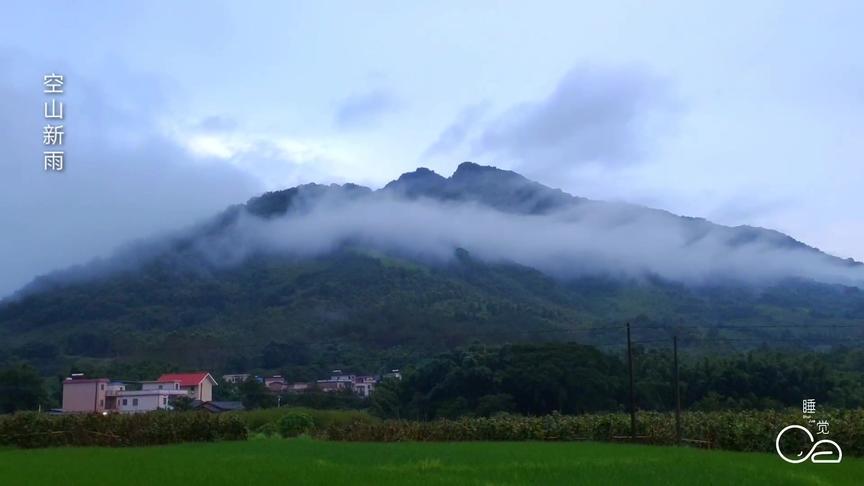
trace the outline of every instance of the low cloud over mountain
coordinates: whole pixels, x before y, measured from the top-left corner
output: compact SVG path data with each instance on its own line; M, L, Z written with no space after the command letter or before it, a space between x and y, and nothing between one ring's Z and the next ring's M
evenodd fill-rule
M778 232L752 227L725 227L700 219L681 217L666 212L630 205L592 201L576 198L529 181L514 173L466 163L447 179L425 169L408 174L375 193L355 186L302 186L289 194L272 193L251 202L230 226L215 237L199 241L200 248L212 256L214 261L239 261L249 254L260 252L287 252L301 257L321 255L348 244L434 261L445 261L453 257L455 248L465 248L473 257L491 262L515 262L561 278L589 275L607 275L633 277L656 276L685 283L704 284L720 279L755 283L787 278L807 278L825 282L861 285L864 280L863 266L829 256ZM289 202L272 213L255 213L257 207L284 197Z
M449 179L424 168L404 175L377 191L351 184L325 186L312 184L266 194L232 208L213 221L170 240L138 244L99 264L91 265L89 274L110 271L117 263L129 268L130 263L172 252L215 267L239 265L252 255L277 254L301 258L319 257L347 246L384 252L429 263L448 263L461 248L474 258L490 263L512 263L534 268L552 276L565 279L589 276L620 277L630 279L659 278L694 285L723 283L770 284L790 277L864 287L864 267L859 263L830 256L776 231L744 226L726 227L706 221L633 205L588 200L540 185L515 173L465 162ZM79 270L64 275L83 275Z

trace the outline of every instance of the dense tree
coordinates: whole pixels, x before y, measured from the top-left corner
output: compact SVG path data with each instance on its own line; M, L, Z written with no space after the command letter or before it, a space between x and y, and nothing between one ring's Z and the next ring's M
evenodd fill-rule
M732 352L764 343L795 346L834 345L862 335L856 325L864 315L864 292L835 286L786 283L759 290L727 287L689 288L656 279L638 283L597 277L561 281L520 265L481 262L462 249L447 266L347 247L318 258L302 260L276 255L257 255L236 266L215 266L182 248L175 248L132 271L64 284L55 292L36 292L0 304L0 354L31 362L46 374L62 373L70 361L83 359L163 362L180 369L200 368L238 372L258 368L272 373L285 369L312 378L334 366L374 371L385 370L385 354L395 349L410 358L404 364L480 340L487 344L577 340L594 345L621 345L624 321L634 323L634 338L656 340L683 321L692 328L679 330L682 344L710 351ZM734 334L724 327L735 326L734 337L749 340L742 344L723 341ZM763 322L793 327L764 328ZM832 324L830 334L819 325Z
M488 348L476 346L465 350L447 353L421 363L402 380L381 386L372 400L372 411L383 417L429 419L476 415L487 416L502 412L541 415L555 411L567 414L601 411L625 410L628 406L627 371L623 357L578 344L536 344ZM842 350L829 354L760 350L717 357L682 357L680 368L683 407L692 409L711 410L774 409L799 405L804 398L812 398L822 405L842 407L864 406L864 363L858 350ZM636 349L634 353L634 373L636 404L639 409L668 411L674 407L671 357L669 351Z
M277 398L261 383L255 380L248 380L238 385L238 390L243 404L246 409L268 408L276 405Z
M35 369L26 365L13 365L0 369L0 413L10 413L21 410L34 410L49 403L49 399L43 384L43 380Z

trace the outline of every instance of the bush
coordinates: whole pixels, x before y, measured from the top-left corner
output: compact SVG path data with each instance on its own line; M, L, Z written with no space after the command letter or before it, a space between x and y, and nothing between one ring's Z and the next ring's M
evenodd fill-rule
M55 416L32 412L0 417L0 445L11 445L26 448L64 446L143 446L185 442L205 442L221 440L244 440L248 437L245 425L236 417L198 412L153 412L141 414L74 414Z
M301 412L292 412L281 417L278 422L277 427L281 436L287 438L309 433L315 425L312 419L308 414Z
M347 424L359 422L372 422L378 420L365 412L346 410L321 410L296 407L282 407L280 408L261 409L233 412L229 413L243 422L249 430L258 430L266 424L270 423L276 425L282 416L294 413L302 413L311 417L315 429L324 429L334 424Z
M271 437L279 435L279 431L275 423L267 423L256 429L256 432L263 435L267 437Z
M404 441L558 441L581 440L608 441L627 438L630 433L629 414L613 413L570 416L556 414L540 417L502 415L485 418L468 418L427 422L392 420L373 422L334 423L319 433L319 437L332 440L385 442ZM774 453L776 435L787 425L802 423L800 412L779 411L745 411L741 412L689 412L682 414L683 438L707 441L709 447L729 450ZM830 422L830 438L840 444L845 456L864 456L864 410L826 410L818 414L818 419ZM675 423L673 414L641 411L637 416L637 432L640 442L648 444L675 445ZM811 447L799 436L801 450L807 450Z

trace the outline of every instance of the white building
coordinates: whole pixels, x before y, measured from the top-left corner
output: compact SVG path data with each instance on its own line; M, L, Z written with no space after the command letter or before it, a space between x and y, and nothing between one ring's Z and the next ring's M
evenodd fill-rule
M152 390L123 391L118 394L116 398L116 410L121 413L136 413L153 411L161 409L170 409L170 399L174 396L186 396L187 392L183 390Z
M179 381L168 382L154 381L145 381L141 383L141 389L147 391L170 390L179 390L181 389Z
M223 382L237 384L242 383L250 379L250 374L243 373L241 374L227 374L222 376Z

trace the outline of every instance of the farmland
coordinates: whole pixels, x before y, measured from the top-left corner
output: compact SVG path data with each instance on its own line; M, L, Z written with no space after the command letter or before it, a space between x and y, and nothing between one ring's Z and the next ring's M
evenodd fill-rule
M687 448L580 442L349 443L299 439L257 438L249 441L175 445L138 448L54 448L34 450L0 449L0 477L4 486L109 484L140 485L157 483L161 485L308 484L408 484L418 485L459 484L736 484L859 484L864 472L864 460L846 457L841 464L786 464L773 454L709 451Z

